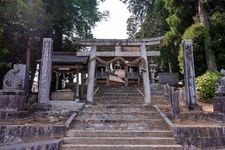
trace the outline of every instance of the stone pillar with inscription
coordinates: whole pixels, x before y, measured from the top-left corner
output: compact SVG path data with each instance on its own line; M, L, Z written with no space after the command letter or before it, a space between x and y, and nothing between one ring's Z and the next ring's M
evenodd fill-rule
M216 112L222 113L225 114L225 70L223 69L221 69L220 74L221 72L221 76L218 80L216 86L217 84L213 99L213 111Z
M41 68L40 74L39 87L38 98L38 102L37 109L44 110L48 110L49 108L49 95L50 89L51 77L52 69L51 71L52 65L52 58L53 44L53 40L50 38L44 38L43 43L42 51Z
M89 62L88 78L87 97L87 101L91 103L93 102L94 87L95 75L96 59L95 61L96 53L96 45L93 45L91 48L90 63Z
M145 45L141 45L140 50L140 56L144 58L146 65L145 63L145 67L142 71L143 80L144 88L144 100L145 104L147 104L151 103L151 92L150 87L149 74L148 63L147 56L146 47Z
M193 55L193 43L191 39L187 39L182 41L183 48L184 60L184 70L185 82L186 98L186 102L189 108L192 109L196 106L197 106L196 97L196 93L195 76L194 58Z

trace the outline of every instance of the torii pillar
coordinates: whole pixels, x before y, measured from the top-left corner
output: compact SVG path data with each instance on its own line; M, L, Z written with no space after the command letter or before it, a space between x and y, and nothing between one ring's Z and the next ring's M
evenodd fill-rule
M93 103L93 99L94 95L93 96L94 90L94 84L95 78L95 74L96 60L94 59L96 56L96 45L94 45L91 47L90 62L88 72L88 80L87 95L87 101L91 103Z
M147 69L143 71L142 74L143 78L144 92L144 103L146 104L150 104L151 102L151 94L150 87L149 74L148 63L147 56L146 47L145 45L141 45L140 48L140 56L144 58L146 64L144 69Z

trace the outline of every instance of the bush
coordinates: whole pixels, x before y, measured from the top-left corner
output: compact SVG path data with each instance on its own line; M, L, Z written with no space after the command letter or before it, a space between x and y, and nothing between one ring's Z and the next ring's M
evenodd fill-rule
M218 72L207 71L206 73L198 77L197 77L196 81L196 85L197 93L201 101L209 103L211 103L211 98L212 98L215 91L215 86L216 82L220 76L220 73Z

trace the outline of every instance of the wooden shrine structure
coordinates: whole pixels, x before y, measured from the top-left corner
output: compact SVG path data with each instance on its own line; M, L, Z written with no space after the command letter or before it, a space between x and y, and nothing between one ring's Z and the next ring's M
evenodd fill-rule
M144 103L148 104L151 103L151 96L150 87L148 58L161 55L159 51L146 51L148 47L159 45L163 37L156 37L158 38L140 39L87 39L73 38L73 43L82 47L82 49L75 53L67 52L53 52L52 46L53 42L51 39L44 39L43 43L42 56L40 67L41 69L39 87L39 104L47 104L51 96L53 98L64 93L68 92L71 100L85 99L89 102L93 102L94 90L95 84L105 84L109 86L118 80L122 85L127 86L134 84L140 85L142 82L144 87ZM68 91L60 89L62 83L59 82L63 79L67 79L68 84L70 80L75 86ZM85 85L87 85L87 89L84 90ZM50 87L55 90L50 91ZM53 86L52 84L53 80L55 81Z

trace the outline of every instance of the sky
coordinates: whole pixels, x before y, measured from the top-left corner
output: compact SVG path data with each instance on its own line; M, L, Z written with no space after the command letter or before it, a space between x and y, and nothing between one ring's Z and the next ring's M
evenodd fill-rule
M96 27L92 30L93 32L94 38L105 39L124 39L128 38L128 35L126 33L126 22L128 18L131 14L128 12L127 5L124 4L118 0L106 0L105 2L100 4L99 7L100 11L109 10L110 12L109 16L107 19L107 21L103 20L101 22L97 23Z

